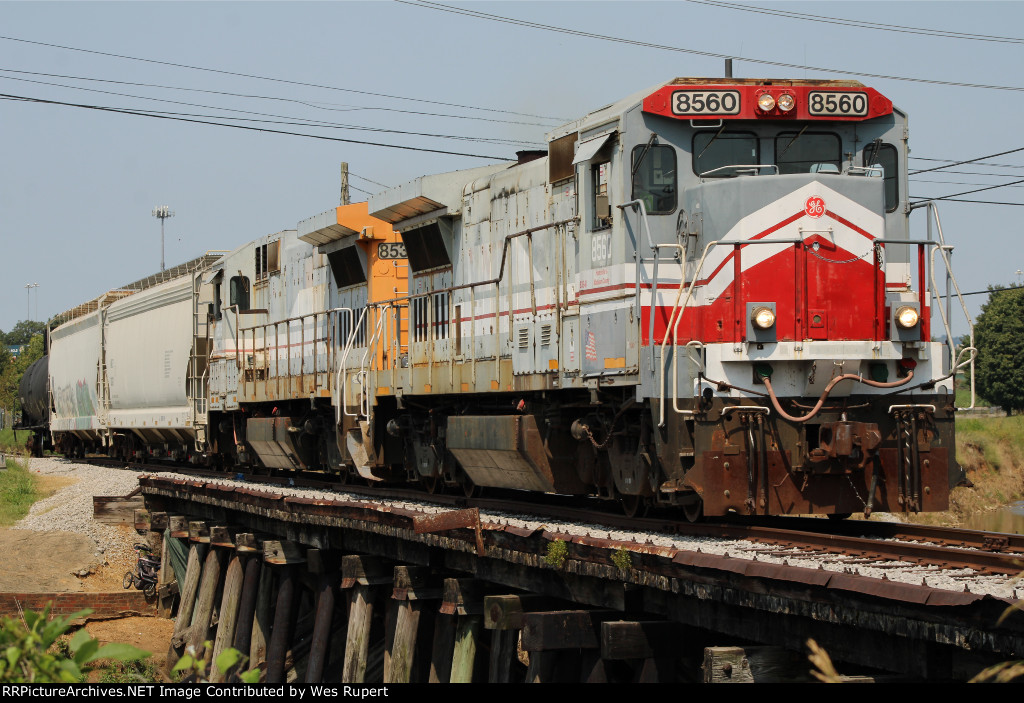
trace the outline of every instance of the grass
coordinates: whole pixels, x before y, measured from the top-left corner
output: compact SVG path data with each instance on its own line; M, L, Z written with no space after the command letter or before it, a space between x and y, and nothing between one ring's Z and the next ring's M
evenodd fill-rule
M24 431L18 433L16 440L14 431L10 428L4 428L0 430L0 450L9 452L22 450L28 434Z
M957 458L966 470L973 487L959 487L952 490L950 497L950 509L942 513L922 514L910 518L915 522L960 526L969 523L973 516L990 511L1024 498L1024 414L1010 417L965 417L957 419Z
M150 683L160 680L156 665L148 658L125 661L113 661L102 667L98 677L98 683Z
M36 489L36 483L28 469L28 458L22 459L7 459L6 464L7 470L0 473L0 526L10 526L25 516L34 502L43 496Z

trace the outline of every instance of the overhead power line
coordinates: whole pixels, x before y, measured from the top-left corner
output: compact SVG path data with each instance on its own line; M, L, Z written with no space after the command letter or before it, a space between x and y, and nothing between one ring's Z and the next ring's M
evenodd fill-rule
M908 175L916 175L940 170L951 167L985 160L1012 153L1024 151L1024 147L1021 147L997 153L966 160L952 162L948 164L927 169L913 171Z
M811 66L737 56L680 47L669 46L655 43L618 37L501 16L465 8L460 8L425 0L393 0L399 3L416 7L535 29L628 45L720 59L730 59L760 65L846 75L853 75L861 77L956 87L964 87L1019 92L1024 92L1024 87L951 81L871 73L860 71Z
M28 71L0 67L0 72L36 76L139 87L156 88L164 90L182 91L268 101L292 103L316 109L337 112L377 111L424 116L520 125L550 128L550 125L539 123L479 116L424 112L420 110L406 110L398 108L351 105L341 105L273 96L177 86L140 82L124 81L91 77ZM80 89L78 86L70 86Z
M115 58L225 75L306 87L399 100L496 113L517 115L519 116L562 121L563 118L545 116L500 109L387 94L279 78L173 62L132 56L13 37L0 35L0 40L22 43Z
M333 129L341 129L390 133L501 145L526 146L537 146L536 142L506 139L430 133L339 123L301 118L293 118L286 116L227 107L221 107L104 90L0 75L0 79L30 83L143 100L238 113L246 115L253 115L257 117L235 117L219 115L201 115L153 110L144 107L134 108L141 112L191 117L231 120L241 120L286 125L302 125ZM258 118L276 118L271 120L257 119Z
M945 30L890 24L880 23L818 15L813 15L778 9L773 7L757 7L715 0L687 0L688 2L727 9L813 22L892 32L930 36L934 37L999 43L1024 44L1024 38L1005 37L993 35L975 34Z
M412 151L478 158L497 161L510 161L507 157L469 153L375 142L328 136L294 132L242 125L228 124L210 121L129 109L73 103L0 93L0 99L16 101L55 105L113 113L224 127L251 131L302 137L314 139Z
M950 167L954 166L962 162L960 162L949 159L944 159L910 156L910 160L917 160L937 162L941 162L945 163ZM1024 169L1024 165L996 164L987 163L981 165L993 168L1020 169Z
M947 196L941 197L935 197L909 196L917 202L937 201L969 203L974 204L998 205L1003 206L1024 206L1024 203L993 201L987 201L968 199L960 199Z

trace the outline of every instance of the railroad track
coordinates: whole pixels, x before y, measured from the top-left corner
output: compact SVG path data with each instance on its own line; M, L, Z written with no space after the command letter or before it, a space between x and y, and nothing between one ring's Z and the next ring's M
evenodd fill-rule
M431 504L453 509L478 508L484 521L492 514L526 517L555 524L576 523L635 536L641 543L655 534L748 542L755 558L778 558L786 563L827 562L832 569L837 565L863 572L869 570L919 569L925 583L928 576L959 570L973 572L962 580L979 576L1010 576L1024 572L1024 536L904 523L855 520L838 521L815 518L739 518L692 523L665 515L630 518L615 512L614 502L582 501L561 496L531 496L530 502L515 499L516 491L473 498L442 493L430 494L413 489L319 482L307 476L287 477L217 472L193 467L168 467L92 458L89 462L144 472L168 470L195 478L219 480L239 480L262 485L346 492L358 498Z

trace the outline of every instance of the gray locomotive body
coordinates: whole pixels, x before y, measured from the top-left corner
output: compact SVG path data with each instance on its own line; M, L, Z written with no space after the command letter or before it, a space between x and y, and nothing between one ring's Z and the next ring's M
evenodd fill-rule
M951 487L964 478L953 454L953 375L973 357L954 359L951 345L932 341L933 332L949 322L936 305L931 271L949 260L939 241L910 239L907 193L907 117L876 91L850 81L677 79L599 109L550 133L547 152L521 154L519 161L420 178L249 243L174 280L76 315L51 332L51 427L61 446L129 455L162 456L258 470L316 470L361 481L413 481L432 489L489 487L598 496L621 501L630 513L652 504L683 507L688 515L827 513L945 509Z

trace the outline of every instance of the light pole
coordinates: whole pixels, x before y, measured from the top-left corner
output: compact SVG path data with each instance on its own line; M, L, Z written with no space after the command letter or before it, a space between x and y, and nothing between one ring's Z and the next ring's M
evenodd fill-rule
M165 220L174 216L174 212L169 210L169 206L155 206L151 214L161 220L161 259L160 270L165 271L164 250L164 228Z
M26 291L27 297L26 320L29 321L31 320L30 306L30 296L32 288L38 288L40 284L36 283L32 283L30 284L25 284ZM37 307L38 305L38 292L37 294Z

